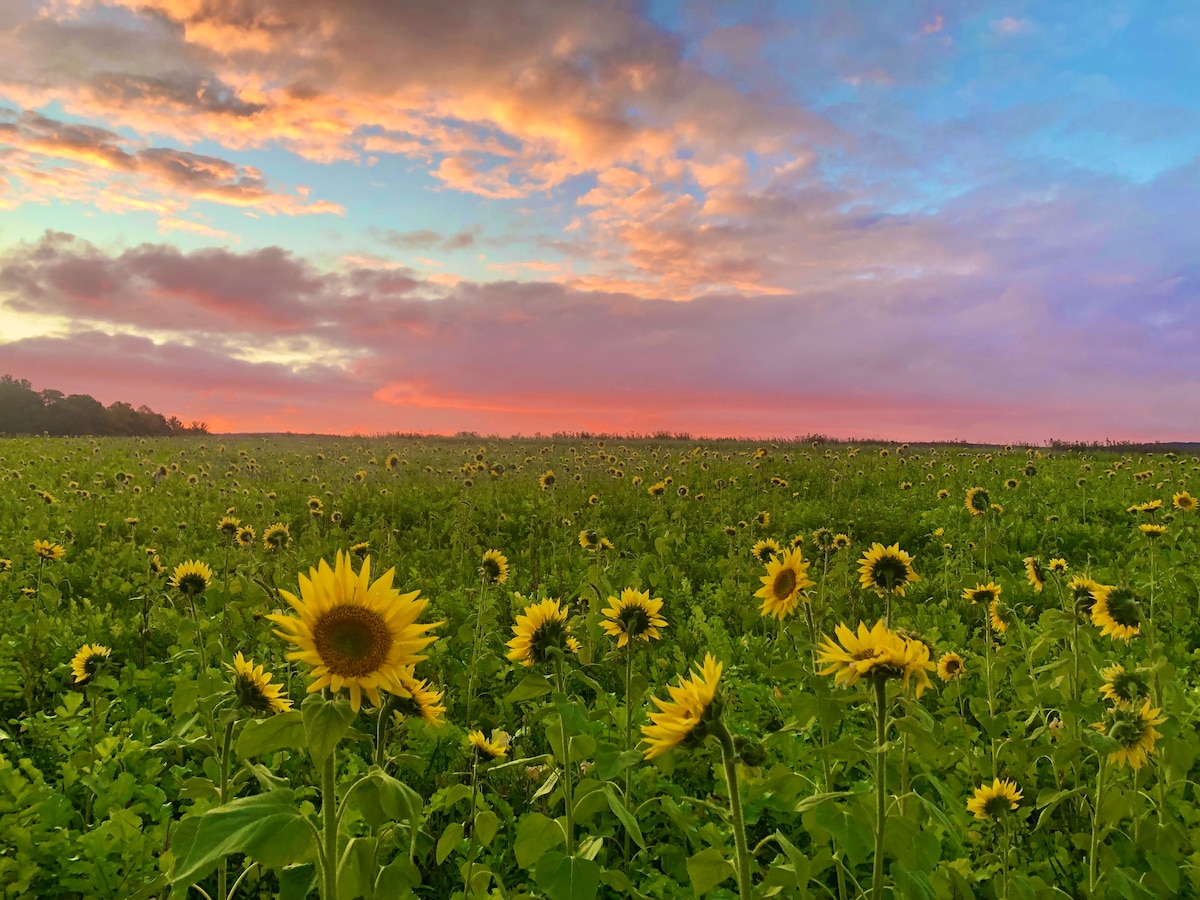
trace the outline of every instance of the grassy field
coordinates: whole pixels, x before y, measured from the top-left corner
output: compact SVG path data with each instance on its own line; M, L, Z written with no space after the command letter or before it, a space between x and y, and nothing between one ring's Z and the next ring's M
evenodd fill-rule
M1185 897L1200 895L1197 708L1196 459L1187 455L890 445L208 437L201 439L0 439L0 893L5 897L367 897L723 898Z

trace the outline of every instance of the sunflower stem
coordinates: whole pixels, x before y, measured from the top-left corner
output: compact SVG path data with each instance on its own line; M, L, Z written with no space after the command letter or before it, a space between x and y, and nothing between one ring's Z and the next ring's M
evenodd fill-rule
M876 827L871 900L880 900L883 894L884 882L883 872L884 852L884 840L887 816L886 763L887 699L887 686L885 678L877 676L873 679L876 705Z
M723 766L728 788L730 809L736 847L739 894L741 900L751 900L750 861L736 765L736 754L732 737L723 721L718 719L711 732L721 744Z
M470 836L467 865L464 883L464 898L470 898L472 894L472 881L475 856L477 844L476 823L478 788L478 770L479 754L475 751L472 755L470 821Z
M338 872L338 829L336 783L336 746L330 750L322 768L321 799L321 810L323 825L324 866L322 900L337 900L338 892L337 876Z
M625 688L626 692L625 741L625 751L631 750L633 745L632 736L633 715L632 704L632 682L634 662L633 654L634 648L632 641L626 644L626 667ZM633 805L631 797L632 783L632 767L626 769L624 798L627 806L632 809ZM624 829L623 850L625 859L630 859L630 839L628 829Z
M376 741L374 763L378 768L386 770L385 766L386 760L386 751L389 729L389 723L393 700L393 695L387 693L386 698L379 709L376 733Z
M563 775L562 779L564 799L566 824L566 853L568 857L574 854L574 812L570 741L565 718L560 711L559 720L562 749ZM565 682L561 654L556 658L556 670L558 690L566 702Z
M484 604L486 597L486 590L488 579L486 573L481 576L479 597L477 603L477 611L468 679L466 706L466 723L469 725L473 723L472 715L479 650L481 638Z
M224 806L228 800L228 794L233 732L237 720L232 714L225 727L224 731L220 761L221 773L219 800L219 805ZM230 894L227 888L227 871L226 862L223 858L218 869L218 889L217 894L218 900L227 900Z
M1101 811L1105 797L1105 778L1107 770L1107 758L1102 754L1099 761L1096 790L1096 802L1093 810L1091 834L1089 853L1089 894L1094 896L1097 888L1099 866L1100 820Z

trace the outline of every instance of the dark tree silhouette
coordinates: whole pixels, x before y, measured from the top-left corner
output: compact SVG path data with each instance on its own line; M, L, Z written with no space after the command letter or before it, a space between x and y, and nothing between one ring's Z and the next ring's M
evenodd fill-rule
M86 394L67 395L53 388L34 392L30 381L6 374L0 377L0 435L20 435L48 434L54 436L98 435L103 436L164 436L178 434L208 434L207 424L196 420L185 426L176 416L166 418L143 404L135 409L130 403L118 401L106 408L98 401Z

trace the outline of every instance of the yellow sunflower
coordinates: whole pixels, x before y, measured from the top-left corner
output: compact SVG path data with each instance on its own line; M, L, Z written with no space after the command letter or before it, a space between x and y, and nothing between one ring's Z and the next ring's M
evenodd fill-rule
M983 585L978 585L974 588L965 589L963 593L963 599L967 600L973 603L981 603L989 605L1000 596L1002 588L993 581Z
M539 477L539 485L542 491L546 491L552 489L556 482L556 478L555 474L552 470L548 470Z
M1077 613L1090 616L1095 600L1095 593L1103 586L1086 575L1075 575L1067 582L1067 589L1071 592Z
M594 551L599 549L601 545L601 536L595 529L584 529L579 532L578 537L579 544L584 550Z
M189 560L176 566L169 582L170 586L189 596L197 595L207 589L213 577L211 568L204 562L196 560Z
M109 659L111 655L111 648L98 644L84 644L75 655L70 662L71 671L74 676L74 684L81 684L90 680L97 672L101 664Z
M876 541L861 557L859 567L860 583L863 588L872 590L881 597L890 592L903 597L908 583L921 580L913 569L912 558L907 552L900 550L898 543L887 547Z
M281 522L276 522L265 529L262 537L264 550L271 552L286 548L291 543L290 531L287 525Z
M930 684L927 672L936 667L929 659L929 648L920 640L907 639L888 629L881 619L870 629L860 621L856 633L843 623L835 627L836 642L826 636L819 650L817 663L824 666L817 674L833 675L835 683L851 687L864 677L902 678L906 688L913 675L917 678L916 693L918 698Z
M965 508L974 516L978 516L986 514L989 510L991 501L989 493L983 487L972 487L967 492L965 500Z
M508 659L526 666L543 663L550 659L555 651L566 652L569 633L568 614L556 599L548 599L528 606L516 617L516 622L512 627L515 636L506 644L509 648Z
M1153 523L1143 523L1138 526L1141 533L1151 540L1158 540L1167 534L1167 526Z
M1045 580L1045 572L1038 557L1030 556L1023 559L1027 576L1029 583L1035 592L1041 592L1044 586Z
M941 656L937 663L937 675L944 683L961 678L965 673L965 664L962 658L957 653L949 652Z
M490 584L502 584L507 580L509 572L509 565L505 556L497 550L491 549L483 554L480 571L485 580Z
M264 672L262 664L255 665L253 661L245 659L240 651L236 654L232 666L227 666L234 674L234 690L239 708L250 710L256 713L262 712L281 713L290 711L293 705L283 692L281 685L270 683L273 675Z
M847 549L851 546L851 539L846 533L838 533L833 536L831 547L833 551L839 551Z
M1049 562L1048 569L1051 573L1058 574L1065 574L1068 569L1068 565L1065 559L1061 558L1052 558Z
M1100 670L1100 675L1104 682L1099 689L1101 695L1112 701L1130 703L1147 699L1150 694L1149 687L1145 680L1135 673L1126 671L1122 665L1115 664Z
M1175 509L1187 512L1195 511L1198 504L1197 499L1186 490L1175 494L1172 499L1172 503Z
M232 539L236 538L240 524L240 519L228 515L221 518L217 525L217 529L228 538Z
M66 552L64 547L56 542L52 542L47 540L35 539L33 543L33 549L35 553L40 559L53 562L62 559Z
M755 543L751 549L751 555L760 562L765 564L774 556L778 555L781 551L780 545L773 538L766 538Z
M1128 641L1140 632L1140 604L1137 597L1130 588L1123 586L1100 586L1093 594L1095 601L1091 611L1091 619L1094 625L1101 628L1101 634Z
M372 584L370 580L371 560L365 560L358 574L353 571L349 554L339 551L333 569L322 559L317 568L310 568L309 577L299 576L300 598L287 591L279 592L300 617L274 613L267 617L281 627L274 633L299 647L286 657L311 665L313 681L307 688L308 694L329 687L334 693L348 687L353 711L359 711L363 692L378 706L380 689L395 693L403 690L399 672L425 658L420 651L437 639L425 633L443 623L422 624L415 621L429 603L415 591L403 594L391 587L396 569L390 569Z
M1140 708L1132 703L1120 703L1106 710L1105 720L1094 725L1099 732L1118 742L1119 748L1109 755L1108 763L1123 766L1128 766L1136 770L1140 769L1154 751L1156 742L1162 735L1154 727L1166 721L1159 709L1152 708L1150 700L1146 699Z
M793 612L802 596L800 592L816 583L806 576L810 563L803 560L799 549L791 549L784 553L782 557L774 556L766 563L766 574L759 577L763 585L754 595L762 599L761 616L772 616L781 621Z
M249 548L254 545L256 538L255 529L249 525L243 525L238 528L236 535L236 541L239 546L245 548Z
M492 740L488 740L479 729L468 733L468 742L481 761L488 761L501 758L507 755L508 741L506 740L508 736L502 732L493 732Z
M813 531L812 536L814 545L818 550L825 551L832 550L834 537L833 533L830 528L822 527Z
M990 602L988 609L989 621L993 630L1001 634L1006 633L1008 629L1017 620L1014 611L997 597Z
M617 639L618 648L624 647L632 640L640 639L646 642L662 637L658 629L667 627L667 621L661 615L663 603L661 598L651 598L648 591L640 592L633 588L625 588L619 597L608 597L609 607L601 610L605 619L600 623L606 634Z
M666 483L661 481L653 484L647 488L648 494L653 497L662 497L666 491Z
M415 677L412 667L405 667L397 673L400 689L394 692L393 706L398 715L406 717L418 717L424 719L430 725L441 725L446 708L441 702L445 693L433 689L426 680L420 680Z
M1023 797L1023 793L1013 781L1007 779L1001 780L996 778L991 786L985 784L977 788L972 799L967 802L966 808L977 819L995 819L1018 808L1019 802Z
M651 724L640 727L646 747L644 757L649 760L679 745L696 746L708 735L708 725L719 718L722 705L716 695L723 667L711 654L706 654L703 666L689 676L682 676L678 687L668 685L669 701L651 697L659 711L650 713Z

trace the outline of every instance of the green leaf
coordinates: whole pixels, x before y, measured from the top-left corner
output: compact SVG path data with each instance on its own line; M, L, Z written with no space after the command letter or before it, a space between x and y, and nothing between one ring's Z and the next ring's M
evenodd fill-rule
M377 870L376 859L377 842L376 838L357 837L349 839L338 865L337 879L339 896L348 898L361 897L372 900Z
M303 703L302 708L305 737L309 751L316 765L322 765L342 738L348 732L355 717L349 701L339 698L329 702L318 694L312 694Z
M635 750L622 750L612 744L601 744L596 751L594 770L596 777L602 780L610 780L614 778L621 772L639 763L642 758L642 752Z
M497 832L500 824L498 816L490 810L483 810L476 815L474 826L476 835L483 846L489 845Z
M446 827L438 841L436 849L436 861L439 865L443 863L453 850L457 848L464 835L464 826L458 822L453 822Z
M223 857L242 852L268 868L279 868L305 860L314 849L311 830L296 806L292 790L282 790L236 800L208 811L202 816L191 840L184 846L182 842L175 845L177 863L171 877L173 883L190 884L212 871Z
M247 721L235 745L238 758L245 759L284 749L303 749L306 745L306 735L303 714L298 710L274 715L267 719Z
M540 813L535 812L526 815L520 821L514 846L514 851L518 865L527 869L534 865L547 851L565 842L565 833L558 822Z
M736 875L736 870L719 848L710 847L699 852L688 859L686 865L695 896L699 897L716 887L729 878Z
M505 699L507 703L513 704L534 699L547 693L552 690L545 675L531 674L523 679L509 694Z
M601 868L595 861L566 855L556 850L543 854L534 871L534 880L551 900L594 900L599 889Z
M374 769L357 784L351 799L369 825L378 828L389 822L408 821L415 828L422 814L424 802L420 795L405 784L379 769Z
M620 821L629 835L639 847L644 849L646 845L639 826L635 817L622 800L618 797L612 784L606 783L603 788L609 807Z
M317 872L314 863L305 863L300 865L288 866L281 870L278 875L280 889L279 900L306 900L316 885Z

